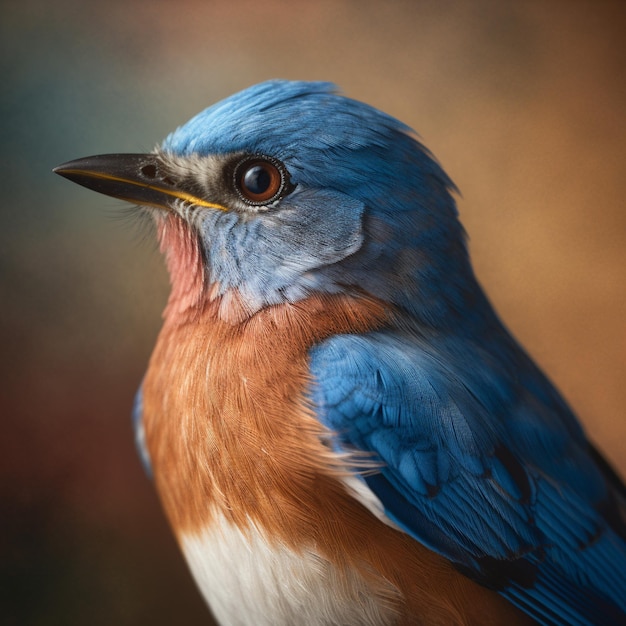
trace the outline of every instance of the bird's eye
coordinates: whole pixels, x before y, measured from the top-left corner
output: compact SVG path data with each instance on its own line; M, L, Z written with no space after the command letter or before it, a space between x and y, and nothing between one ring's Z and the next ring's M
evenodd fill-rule
M285 188L286 182L286 172L281 163L265 157L255 157L246 159L237 165L234 176L235 186L242 199L248 204L257 205L267 204L281 196Z

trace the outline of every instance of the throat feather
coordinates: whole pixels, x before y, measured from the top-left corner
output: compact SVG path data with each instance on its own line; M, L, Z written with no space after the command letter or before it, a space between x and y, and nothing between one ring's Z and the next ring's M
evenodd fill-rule
M167 268L170 276L171 290L167 305L163 315L166 319L178 317L197 311L203 300L207 284L204 259L198 235L194 231L182 218L175 214L171 213L159 220L157 227L161 253L165 255Z

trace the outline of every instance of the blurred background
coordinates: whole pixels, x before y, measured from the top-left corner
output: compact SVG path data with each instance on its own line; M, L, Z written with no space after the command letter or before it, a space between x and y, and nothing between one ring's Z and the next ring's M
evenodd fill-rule
M168 289L167 278L149 228L135 221L121 202L88 192L53 175L50 168L66 160L97 153L146 151L197 111L239 89L270 77L336 81L349 96L369 102L414 126L460 188L459 204L479 278L510 328L563 391L592 437L624 476L626 424L626 211L626 3L594 0L473 0L287 2L120 0L102 2L6 0L0 4L2 219L0 230L0 528L0 623L62 625L206 624L211 622L170 534L155 495L135 454L129 416L131 403L154 342Z

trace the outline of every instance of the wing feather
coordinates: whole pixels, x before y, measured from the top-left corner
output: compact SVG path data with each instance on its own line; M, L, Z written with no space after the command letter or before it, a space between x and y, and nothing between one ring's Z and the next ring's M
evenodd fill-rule
M365 476L368 485L383 504L390 519L422 543L451 560L468 575L495 589L543 624L623 624L626 619L626 545L603 516L601 507L616 497L573 415L554 389L521 351L512 350L501 363L477 349L466 354L452 353L444 340L423 342L418 336L400 330L333 337L311 350L311 369L316 382L312 394L321 421L335 431L342 448L370 452L378 472Z

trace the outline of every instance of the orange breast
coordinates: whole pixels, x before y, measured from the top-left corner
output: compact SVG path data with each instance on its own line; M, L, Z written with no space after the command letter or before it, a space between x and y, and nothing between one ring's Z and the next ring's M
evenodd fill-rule
M381 303L365 298L315 296L296 304L285 304L265 309L242 321L225 321L219 300L212 301L194 320L179 324L168 318L159 337L144 382L144 427L156 484L174 531L180 538L207 528L218 514L244 530L253 523L275 541L295 551L306 545L345 572L357 570L383 602L394 603L402 624L520 624L533 623L500 597L456 572L448 562L403 533L384 524L346 491L341 480L351 461L341 458L326 444L329 434L316 418L306 396L310 381L307 356L310 346L336 333L365 332L383 326L389 313Z

